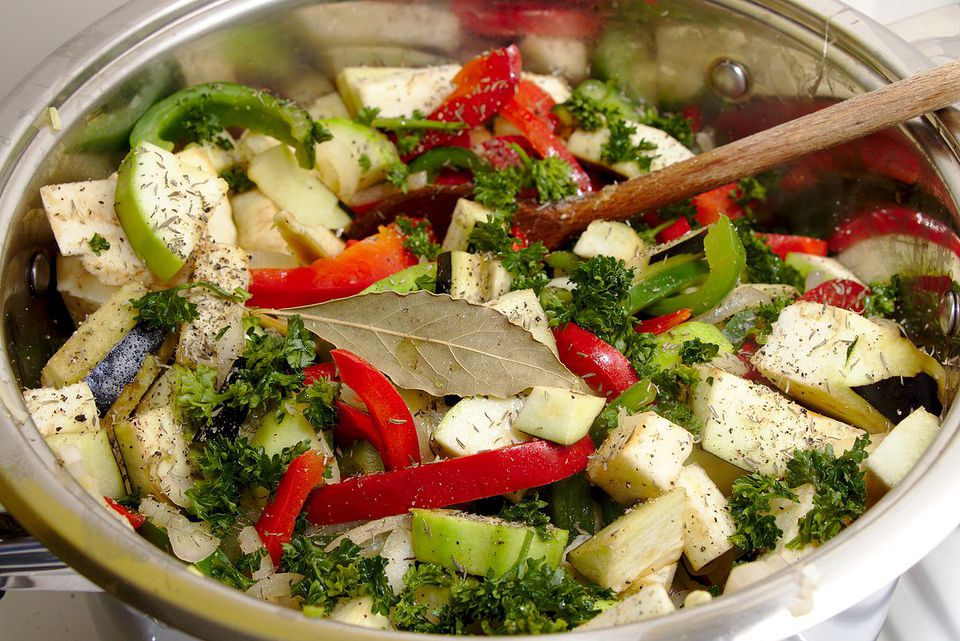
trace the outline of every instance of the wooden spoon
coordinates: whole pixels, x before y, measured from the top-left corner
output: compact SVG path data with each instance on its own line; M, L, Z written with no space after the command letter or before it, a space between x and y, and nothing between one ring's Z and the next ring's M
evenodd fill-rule
M624 220L638 213L653 210L744 177L751 176L807 154L857 139L960 101L960 61L955 61L858 96L723 146L650 174L611 185L578 199L539 207L530 203L522 204L514 219L531 241L542 240L548 248L555 248L582 231L594 220Z

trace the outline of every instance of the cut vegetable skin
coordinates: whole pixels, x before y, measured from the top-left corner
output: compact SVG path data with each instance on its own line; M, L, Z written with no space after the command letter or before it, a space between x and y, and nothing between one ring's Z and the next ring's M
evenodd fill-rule
M408 117L416 111L429 114L454 90L453 79L461 69L460 65L452 64L422 68L386 67L349 67L342 70L337 79L338 90L348 108L354 115L362 108L378 108L378 117L389 118Z
M703 422L701 446L707 451L743 469L782 476L795 449L807 450L820 449L830 444L838 455L851 448L858 437L864 434L862 430L807 410L768 388L707 365L698 367L700 381L693 390L692 407L694 414Z
M543 558L549 566L556 568L561 561L568 537L568 531L547 526L547 538L542 540L533 527L497 518L453 510L428 510L414 509L412 527L413 552L418 561L437 564L451 571L483 576L492 572L494 576L501 576L526 559Z
M649 259L639 259L645 244L643 240L632 227L622 222L598 220L591 222L585 231L581 234L573 248L573 253L582 258L590 258L602 255L610 256L622 260L630 266L640 269L645 267Z
M871 476L879 481L883 488L890 489L897 485L910 471L939 433L939 419L920 407L896 425L876 449L866 460L865 466Z
M569 553L568 559L575 569L593 582L618 592L625 590L631 583L641 576L678 560L683 550L683 522L686 505L685 491L678 488L634 508Z
M621 413L616 428L609 433L588 466L587 473L589 480L600 487L620 503L630 505L638 500L652 498L673 489L685 461L693 448L693 437L688 431L653 412L645 412L632 415Z
M90 372L135 325L137 314L129 300L138 298L146 292L145 288L138 284L129 284L119 290L98 310L89 316L77 329L66 342L49 360L41 373L41 383L48 387L60 387L78 382L84 379Z
M488 255L473 254L462 251L453 251L440 254L437 259L436 293L449 294L452 298L465 300L475 303L481 303L496 299L509 291L512 276L503 267L499 260Z
M529 332L539 342L549 347L554 354L558 354L555 338L549 326L549 322L538 297L531 288L509 292L486 304L505 315L511 323L522 327Z
M227 197L227 184L219 178L212 179L208 174L185 165L175 155L147 142L142 142L129 153L118 170L116 198L116 213L131 246L140 258L159 279L169 281L179 272L203 236L210 215Z
M611 165L602 159L602 147L609 141L610 133L606 127L594 131L574 130L567 142L567 147L577 158L606 167L628 178L634 178L647 173L636 161L620 162ZM651 159L649 172L655 172L672 164L692 158L694 154L681 143L662 130L642 124L631 122L632 126L636 127L636 131L631 137L631 142L636 145L645 141L656 145L655 149L641 153Z
M165 328L149 329L142 325L137 325L128 332L123 337L90 372L84 380L93 394L100 415L104 415L117 399L128 384L132 382L139 372L145 360L149 355L158 350L166 338L167 332Z
M454 209L449 226L441 247L446 251L467 251L470 235L478 222L486 222L492 214L491 210L473 201L465 199L459 199Z
M529 434L564 445L569 445L586 436L593 422L606 403L605 398L559 388L535 386L531 390L515 423L515 427Z
M527 436L515 427L515 420L524 405L523 399L516 397L501 399L482 397L460 399L441 419L433 434L433 439L448 456L466 456L484 451L497 449L529 440Z
M251 160L248 172L250 179L256 183L261 192L273 201L281 209L288 211L301 223L307 226L319 225L332 229L339 229L350 223L350 217L341 206L338 199L319 179L316 174L299 166L293 152L284 145L278 145L258 154Z
M943 367L934 359L918 349L911 341L901 336L896 326L881 325L856 313L827 305L801 301L784 309L762 349L753 356L752 361L757 370L790 396L818 410L872 432L885 432L896 422L918 407L923 406L936 415L940 413L945 396Z
M414 265L376 282L360 292L360 294L375 293L387 291L392 291L400 293L408 293L420 290L421 286L417 283L423 279L436 281L437 266L435 262L426 262Z
M729 538L736 530L726 499L704 470L695 464L683 467L676 481L676 485L686 491L687 507L684 518L684 553L693 570L697 571L732 548Z
M316 171L322 183L343 200L349 202L356 192L383 180L390 165L401 161L396 149L386 135L369 126L344 118L330 118L319 121L334 137L316 145Z

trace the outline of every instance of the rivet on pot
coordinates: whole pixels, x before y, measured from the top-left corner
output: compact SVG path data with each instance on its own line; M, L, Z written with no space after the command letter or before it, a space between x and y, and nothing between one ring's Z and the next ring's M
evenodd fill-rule
M709 72L710 83L716 91L726 97L736 99L745 96L749 89L750 80L746 68L741 64L732 60L724 59L715 63Z
M52 271L49 257L44 252L36 252L31 259L28 276L28 283L31 294L35 296L40 296L45 294L51 285Z
M938 318L941 331L944 335L949 337L960 333L960 296L954 290L949 290L943 294L939 304L938 313Z

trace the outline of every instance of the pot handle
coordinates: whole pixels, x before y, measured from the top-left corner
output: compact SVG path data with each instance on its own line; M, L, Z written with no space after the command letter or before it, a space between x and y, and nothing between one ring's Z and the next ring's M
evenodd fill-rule
M100 591L100 588L77 573L43 546L40 542L25 534L7 513L0 511L0 598L6 590Z

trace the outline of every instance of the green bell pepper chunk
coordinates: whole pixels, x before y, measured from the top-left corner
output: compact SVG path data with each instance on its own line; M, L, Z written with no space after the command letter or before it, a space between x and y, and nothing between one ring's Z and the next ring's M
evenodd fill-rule
M271 136L294 148L300 166L310 170L314 164L314 143L329 139L329 135L315 123L306 111L294 103L265 92L234 83L218 82L197 85L177 92L154 105L137 122L130 136L130 146L135 149L142 140L172 152L175 142L217 133L228 127L241 127Z
M642 379L626 389L609 403L598 416L591 427L589 434L597 447L601 444L609 432L616 424L620 409L624 409L632 414L644 409L655 401L657 396L657 388L650 380Z
M546 264L555 270L559 270L567 274L573 273L583 260L571 251L555 251L548 254L545 259Z
M550 486L550 515L551 521L556 527L574 532L585 532L591 534L596 532L596 524L599 507L593 497L590 485L585 476L582 472L556 482Z
M656 302L690 286L709 273L709 268L698 256L691 254L681 254L666 259L651 266L640 275L641 279L630 288L624 305L629 314L635 314Z
M437 262L425 262L411 266L372 284L360 292L360 294L376 293L390 291L402 294L411 293L422 289L421 285L425 280L436 281Z
M453 169L467 169L474 171L483 164L477 155L468 149L457 147L448 147L438 147L430 150L412 160L408 166L410 174L426 171L430 182L434 181L441 170L446 168Z
M675 295L658 301L647 308L648 312L656 316L675 312L680 309L690 308L695 316L710 309L720 302L736 285L746 263L745 250L736 229L727 217L724 216L710 227L704 240L705 255L710 269L706 282L693 292Z

